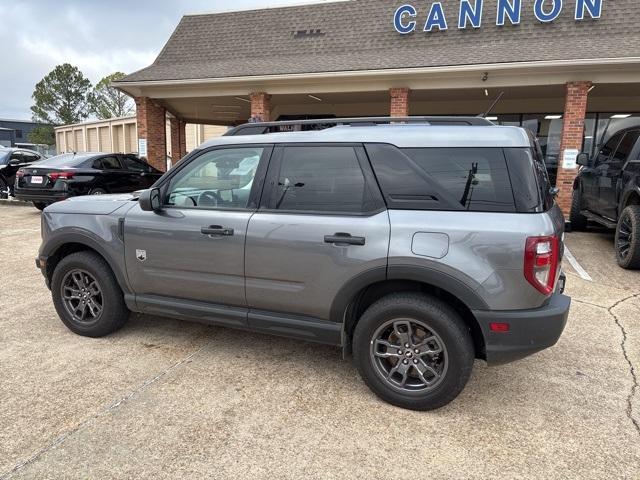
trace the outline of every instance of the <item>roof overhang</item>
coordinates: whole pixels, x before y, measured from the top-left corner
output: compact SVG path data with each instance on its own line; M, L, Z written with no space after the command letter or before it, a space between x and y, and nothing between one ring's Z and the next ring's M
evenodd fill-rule
M417 90L435 90L439 89L547 85L557 85L572 81L590 81L594 83L638 83L640 71L640 57L619 58L606 58L464 65L415 68L349 71L214 78L113 82L113 86L132 96L145 96L153 98L169 98L246 95L256 91L265 91L271 94L323 93L385 90L396 85Z

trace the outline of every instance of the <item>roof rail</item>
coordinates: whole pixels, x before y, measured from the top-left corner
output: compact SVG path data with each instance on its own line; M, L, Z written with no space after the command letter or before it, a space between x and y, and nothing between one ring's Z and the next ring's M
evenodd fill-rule
M320 130L340 125L355 126L369 126L381 124L404 123L416 123L430 125L456 125L479 126L489 126L494 124L485 118L469 116L413 116L409 117L371 117L314 119L310 120L296 120L246 123L235 127L226 132L223 136L255 135L285 131L308 130Z

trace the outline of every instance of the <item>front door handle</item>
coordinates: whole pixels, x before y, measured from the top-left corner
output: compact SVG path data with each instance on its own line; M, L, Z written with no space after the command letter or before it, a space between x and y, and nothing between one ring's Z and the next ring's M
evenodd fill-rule
M230 228L226 228L219 225L212 225L208 227L201 227L201 233L205 235L228 236L234 236L234 229Z
M365 237L361 237L353 236L348 233L339 232L332 235L327 235L323 238L325 243L331 243L340 246L352 245L356 245L360 246L365 245Z

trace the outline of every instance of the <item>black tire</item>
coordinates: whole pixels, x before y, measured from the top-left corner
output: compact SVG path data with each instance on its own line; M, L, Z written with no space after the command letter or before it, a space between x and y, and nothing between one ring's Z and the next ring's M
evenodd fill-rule
M640 269L640 205L630 205L623 210L618 221L615 237L615 246L617 263L621 267L627 269Z
M107 193L108 192L104 189L100 188L94 188L89 191L89 195L102 195Z
M8 197L7 192L8 184L4 178L0 176L0 199L7 199Z
M471 374L475 355L473 343L467 327L456 311L440 300L424 294L407 292L388 295L371 305L362 316L356 326L353 338L353 353L355 363L365 383L377 396L389 403L407 409L423 411L436 409L444 406L456 398L464 388ZM386 327L390 322L406 322L404 320L423 324L431 331L425 335L435 335L444 344L443 354L445 362L440 380L431 387L426 386L416 390L403 389L385 378L382 361L390 362L393 366L394 359L377 360L377 356L374 352L378 347L378 333L381 329L390 328L395 332L395 323L390 327ZM419 371L402 355L398 355L397 366L401 361L409 364L409 369L413 368L414 381ZM413 349L395 351L395 346L393 354L400 353L410 356L408 352ZM417 354L411 362L416 362ZM412 352L419 353L418 348Z
M44 202L33 202L34 207L41 211L48 206L48 204Z
M126 322L130 313L125 304L122 292L109 266L104 259L94 252L83 251L68 255L62 259L56 267L52 277L51 288L54 305L58 314L65 325L76 334L89 337L101 337L109 334L121 328ZM73 274L78 271L86 273L95 280L100 291L101 310L98 315L85 321L78 321L71 312L63 296L63 283Z
M573 193L569 219L571 224L571 229L577 231L583 231L587 229L587 225L588 221L586 217L580 213L582 208L581 192L579 187L573 191Z

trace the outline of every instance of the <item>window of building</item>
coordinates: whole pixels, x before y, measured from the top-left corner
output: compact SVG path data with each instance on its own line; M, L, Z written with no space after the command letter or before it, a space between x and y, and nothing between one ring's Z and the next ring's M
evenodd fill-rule
M21 129L17 129L15 130L16 138L23 138L23 130Z

